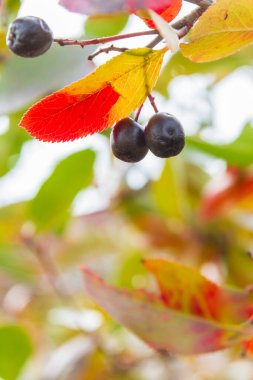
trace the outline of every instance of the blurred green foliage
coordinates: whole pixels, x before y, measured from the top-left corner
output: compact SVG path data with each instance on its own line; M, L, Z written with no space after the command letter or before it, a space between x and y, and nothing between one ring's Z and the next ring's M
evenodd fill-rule
M32 348L31 344L30 339L26 331L21 327L17 325L0 325L0 343L1 341L0 350L0 376L7 380L15 380L20 370L26 361L32 353Z
M211 155L212 156L223 159L227 162L228 165L234 166L240 168L245 168L251 165L253 161L252 141L253 139L253 129L251 124L247 124L243 129L241 133L236 140L231 143L227 144L215 144L209 143L196 136L190 137L187 140L187 147L190 149L198 150Z
M52 174L42 186L30 205L30 211L33 219L39 228L51 229L60 225L65 222L69 214L69 209L76 195L82 190L91 185L93 177L93 168L95 157L94 151L89 150L85 150L71 155L59 163Z
M96 38L109 36L118 34L119 33L123 30L126 25L128 21L128 15L126 14L115 14L117 15L103 16L105 15L97 16L91 16L86 20L85 25L85 35L90 38Z

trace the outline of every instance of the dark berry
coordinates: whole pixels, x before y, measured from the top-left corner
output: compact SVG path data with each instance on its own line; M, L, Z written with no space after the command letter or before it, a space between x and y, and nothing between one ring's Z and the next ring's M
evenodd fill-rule
M181 152L184 147L185 143L185 135L182 126L178 120L173 116L169 114L160 112L151 117L144 131L146 143L151 152L155 155L159 157L164 158L175 156Z
M53 39L53 34L46 22L40 18L31 16L26 17L18 18L12 22L9 26L8 32L6 37L7 45L11 51L17 55L24 57L36 57L41 55L47 51L50 47L52 43Z
M137 162L141 160L147 155L148 149L145 142L144 133L142 129L139 124L130 118L125 118L118 122L114 127L111 133L111 146L113 154L119 159L126 162Z

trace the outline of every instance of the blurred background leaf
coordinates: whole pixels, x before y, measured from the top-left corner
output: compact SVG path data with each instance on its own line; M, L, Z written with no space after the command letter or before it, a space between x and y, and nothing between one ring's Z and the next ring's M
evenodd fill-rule
M2 70L0 85L0 113L3 114L16 112L40 97L58 89L59 88L86 75L94 66L87 60L87 56L91 53L92 48L84 51L75 47L71 47L67 49L62 48L58 46L53 46L45 55L29 60L24 60L23 58L12 56Z
M49 229L60 226L67 218L71 204L78 192L90 185L91 185L93 178L93 167L95 159L95 153L89 149L72 154L58 164L52 174L42 186L30 205L31 216L39 228Z
M247 124L243 129L240 134L236 140L229 144L215 144L209 143L200 138L196 136L188 137L187 142L187 147L190 149L198 150L210 155L216 157L223 159L230 165L240 168L244 168L252 165L253 161L252 140L253 142L253 128L251 124Z
M28 335L26 331L21 327L17 325L2 325L0 328L0 343L1 341L0 350L0 376L7 380L15 380L23 366L32 353L32 348L30 340Z
M115 35L121 32L125 27L128 21L129 15L124 13L122 14L104 15L92 16L88 17L85 23L85 35L89 38L98 37L96 38L108 36Z

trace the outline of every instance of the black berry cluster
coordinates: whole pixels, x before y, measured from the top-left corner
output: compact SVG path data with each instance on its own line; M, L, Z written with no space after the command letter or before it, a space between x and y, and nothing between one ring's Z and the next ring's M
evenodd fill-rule
M167 113L158 112L150 119L144 130L141 128L140 124L130 118L123 119L115 125L111 133L111 145L113 154L119 159L126 162L137 162L143 159L149 150L156 156L163 158L173 157L179 154L185 146L185 136L183 128L179 121L173 116Z
M53 34L46 22L40 18L31 16L26 17L18 18L13 21L10 25L8 31L6 39L7 45L11 51L17 55L24 57L35 57L39 56L43 54L50 48L53 41Z

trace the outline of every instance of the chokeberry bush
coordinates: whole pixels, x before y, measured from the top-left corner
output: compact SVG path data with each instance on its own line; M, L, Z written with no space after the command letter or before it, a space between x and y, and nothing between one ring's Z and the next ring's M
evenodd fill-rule
M0 380L136 380L235 379L252 380L253 330L252 326L253 300L252 290L253 274L253 148L252 68L253 60L253 0L59 0L58 5L40 2L43 9L29 15L29 1L5 0L0 3L0 176ZM81 32L73 36L72 23L81 22Z

